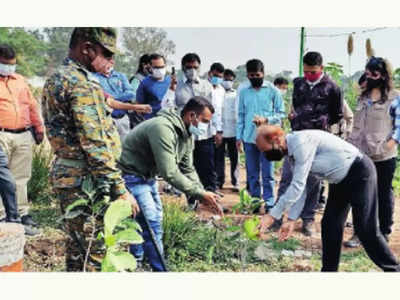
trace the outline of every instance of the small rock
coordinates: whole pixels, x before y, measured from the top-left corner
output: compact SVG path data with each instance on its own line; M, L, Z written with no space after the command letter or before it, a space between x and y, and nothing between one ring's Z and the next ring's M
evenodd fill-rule
M304 251L304 255L303 253L304 257L310 258L312 256L312 252L310 251Z
M286 256L294 256L294 251L283 249L281 253L281 255Z
M278 255L273 250L269 248L264 244L260 244L255 250L254 254L261 260L266 260L273 257L275 257Z
M303 250L295 250L294 255L296 257L301 257L305 256L305 251Z

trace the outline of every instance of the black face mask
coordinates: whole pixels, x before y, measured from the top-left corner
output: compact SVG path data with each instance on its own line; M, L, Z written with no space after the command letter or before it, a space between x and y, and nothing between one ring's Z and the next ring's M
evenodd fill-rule
M268 151L266 151L263 153L266 159L270 161L278 161L282 160L284 156L284 152L280 149L272 149Z
M367 78L367 90L372 90L372 89L381 87L383 83L383 79L382 78L376 79Z
M262 78L249 78L249 82L250 81L253 88L260 88L262 86L263 82L264 79Z

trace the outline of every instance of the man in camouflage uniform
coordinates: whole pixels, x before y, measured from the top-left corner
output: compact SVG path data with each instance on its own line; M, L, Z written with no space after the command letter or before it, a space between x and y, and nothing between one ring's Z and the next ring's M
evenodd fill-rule
M118 133L112 122L111 111L106 105L106 101L102 88L92 72L100 72L107 68L116 50L116 31L112 28L75 28L72 34L69 47L69 54L60 67L46 81L43 92L43 106L45 122L48 137L56 156L51 172L51 180L53 189L59 200L63 214L67 206L81 198L88 198L81 188L83 180L88 177L93 178L96 189L102 189L112 200L120 198L131 201L134 216L138 211L137 203L126 189L120 172L116 165L116 159L120 157L121 148ZM67 241L66 260L67 271L82 271L84 261L83 248L87 248L87 235L84 230L85 217L81 215L75 218L66 220L66 230L71 238Z

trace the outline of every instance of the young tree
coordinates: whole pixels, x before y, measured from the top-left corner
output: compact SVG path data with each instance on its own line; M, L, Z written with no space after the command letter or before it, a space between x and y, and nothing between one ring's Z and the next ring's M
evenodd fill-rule
M124 49L124 53L120 53L116 55L116 69L128 75L128 77L136 72L137 67L140 56L146 53L158 53L165 56L167 60L169 56L175 53L175 43L167 38L167 32L161 28L149 27L124 27L126 28L121 28L120 33L122 36L122 46Z

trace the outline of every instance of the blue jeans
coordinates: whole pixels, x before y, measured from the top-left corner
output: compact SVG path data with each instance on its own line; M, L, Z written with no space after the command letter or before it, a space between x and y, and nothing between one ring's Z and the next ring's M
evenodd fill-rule
M267 160L261 152L257 148L255 144L249 143L244 143L245 157L246 164L247 180L249 191L251 196L261 198L260 171L261 170L262 181L263 191L263 199L267 207L272 207L274 204L274 197L273 193L274 189L274 163Z
M156 248L152 242L150 233L147 229L144 217L145 216L149 223L151 228L154 233L157 243L162 255L163 255L163 250L162 237L163 233L162 224L162 218L163 212L161 199L159 195L157 183L155 179L145 180L144 179L134 175L123 175L127 187L138 203L140 207L140 213L137 215L136 220L143 229L142 236L144 240L144 243L139 245L131 245L130 248L131 253L139 260L143 260L143 257L146 256L151 266L154 271L163 271L162 263L157 253Z
M19 222L20 220L16 196L16 186L15 181L8 167L8 161L7 157L0 147L0 195L3 202L3 205L5 209L6 217L6 222Z

